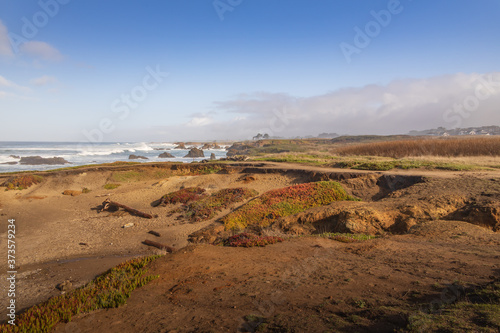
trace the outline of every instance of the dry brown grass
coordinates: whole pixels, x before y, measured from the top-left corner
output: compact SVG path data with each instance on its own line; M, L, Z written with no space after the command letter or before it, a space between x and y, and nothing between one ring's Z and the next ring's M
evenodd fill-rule
M349 146L336 149L335 153L342 156L380 156L396 158L426 156L458 157L471 156L500 156L500 137L494 137L439 138L424 138L420 139L370 143Z

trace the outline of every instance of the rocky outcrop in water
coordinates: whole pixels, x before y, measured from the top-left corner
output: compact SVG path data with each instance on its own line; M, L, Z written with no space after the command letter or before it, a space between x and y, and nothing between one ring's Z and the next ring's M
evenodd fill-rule
M185 145L185 143L181 142L177 143L176 142L177 146L173 149L187 149Z
M205 157L204 154L203 150L196 148L192 148L186 156L183 156L189 158L194 158Z
M60 157L44 158L40 156L28 156L26 157L21 157L20 161L18 162L22 165L55 165L72 164L66 160L65 159Z
M131 154L133 155L129 155L129 159L143 159L145 160L149 158L143 156L135 155Z
M174 158L175 156L167 152L165 152L161 154L157 157L160 158Z

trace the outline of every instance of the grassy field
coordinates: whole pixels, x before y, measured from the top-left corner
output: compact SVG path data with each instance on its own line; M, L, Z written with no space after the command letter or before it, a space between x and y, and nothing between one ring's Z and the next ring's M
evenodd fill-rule
M486 137L443 138L430 138L406 140L366 143L338 148L335 152L340 156L379 156L397 158L428 156L453 157L474 156L500 156L500 137Z
M266 141L262 146L253 148L248 152L253 161L266 161L286 163L294 163L350 169L384 171L395 169L416 169L462 171L496 169L500 169L500 137L490 137L428 138L414 138L402 136L390 136L386 137L374 136L361 136L357 137L342 137L331 140L281 140Z

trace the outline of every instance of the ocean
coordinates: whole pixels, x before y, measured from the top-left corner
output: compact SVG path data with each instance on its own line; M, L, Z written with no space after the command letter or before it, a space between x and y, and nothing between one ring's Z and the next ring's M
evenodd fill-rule
M174 149L177 145L173 143L139 142L134 143L128 142L92 143L70 142L0 142L0 173L11 172L37 170L48 170L66 167L107 163L119 161L150 162L182 162L187 163L210 158L211 153L214 153L217 159L226 157L226 146L220 145L221 149L204 149L205 158L186 158L184 157L192 146L186 145L186 149ZM50 165L22 165L18 163L21 157L27 157L30 156L40 156L46 158L57 157L61 157L72 164ZM147 157L147 160L139 159L129 160L129 155L133 154ZM168 152L176 158L157 158L162 152ZM201 145L196 147L201 149Z

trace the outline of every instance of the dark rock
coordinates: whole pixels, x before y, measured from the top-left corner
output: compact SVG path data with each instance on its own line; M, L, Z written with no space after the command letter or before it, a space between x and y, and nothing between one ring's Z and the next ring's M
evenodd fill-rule
M203 150L196 148L192 148L186 156L183 157L196 158L201 157L205 157L204 154Z
M159 151L164 150L168 150L165 148L152 148L155 150L161 150Z
M184 143L182 142L176 143L177 145L178 146L173 149L187 149Z
M202 147L201 149L221 149L221 148L218 144L214 143L205 143Z
M227 148L227 156L244 155L248 155L249 153L249 149L252 148L252 147L246 144L240 143L234 143L231 147Z
M135 155L131 154L133 155L129 155L129 159L148 159L148 158L143 156Z
M165 152L161 154L157 157L162 158L174 158L175 156L167 152Z
M14 155L9 155L9 157L13 158L20 159L20 156Z
M0 163L0 164L7 165L16 165L19 163L14 161L12 162L8 162Z
M234 156L218 159L221 161L245 161L249 159L249 157L245 155L237 155L239 156Z
M214 153L211 153L210 158L210 160L216 160L216 157Z
M45 158L43 158L39 156L30 156L26 157L21 157L20 161L18 162L22 165L52 165L71 164L63 158L59 157Z

